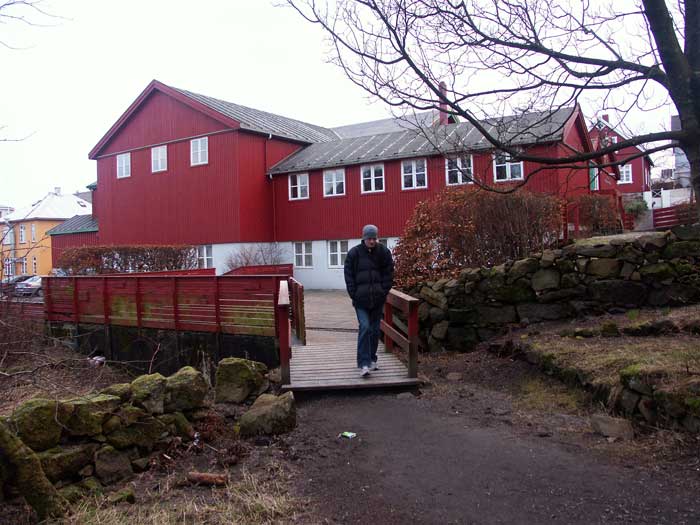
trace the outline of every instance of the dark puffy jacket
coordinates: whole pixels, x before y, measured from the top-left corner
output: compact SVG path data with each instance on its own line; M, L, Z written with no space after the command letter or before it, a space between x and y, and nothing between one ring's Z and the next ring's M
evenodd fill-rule
M344 273L347 290L353 301L353 306L366 309L376 308L382 306L393 284L394 265L392 255L388 248L379 243L370 251L362 241L359 245L355 246L348 252L344 266Z

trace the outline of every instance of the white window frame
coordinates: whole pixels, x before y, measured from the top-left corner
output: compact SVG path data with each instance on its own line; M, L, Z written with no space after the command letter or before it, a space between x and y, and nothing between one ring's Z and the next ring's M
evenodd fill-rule
M401 186L402 190L420 190L428 188L428 164L426 158L417 158L415 159L409 159L401 161ZM417 186L417 163L421 161L423 162L424 172L424 178L425 184L421 186ZM405 186L405 175L404 167L408 164L412 165L411 166L412 186Z
M31 242L36 242L36 227L35 223L31 223L30 228Z
M210 243L209 245L201 245L197 247L197 264L199 269L213 268L213 247Z
M33 275L37 275L37 270L38 266L37 261L37 257L35 256L33 256L32 261L32 269L33 269L32 273Z
M25 226L26 225L22 224L19 227L19 243L22 244L26 243L26 237Z
M131 176L131 152L116 155L117 177L118 179L127 178Z
M9 227L5 227L3 231L3 245L10 245L14 244L14 235L13 228Z
M313 241L299 241L293 243L294 265L297 268L313 268ZM302 264L298 264L300 260ZM310 261L310 265L306 263ZM298 257L302 258L298 259Z
M493 154L493 174L494 182L499 183L507 182L524 180L524 165L523 161L513 161L510 155L504 152L498 152ZM506 179L497 179L497 170L499 166L505 166L506 170ZM513 177L511 172L514 165L519 165L520 171L520 177ZM504 163L497 163L497 158L500 154L504 156Z
M380 193L385 192L386 188L385 169L384 164L373 164L371 165L364 165L360 167L360 180L361 194ZM369 170L370 190L365 190L365 170ZM381 183L382 189L377 189L376 181L381 179ZM381 176L377 176L376 172L378 168L381 169Z
M620 166L620 179L617 184L633 184L633 171L631 162Z
M328 260L328 268L343 268L345 263L345 259L349 250L349 241L345 240L330 240L327 242ZM337 263L333 265L332 260L333 255L337 257Z
M288 175L288 197L290 201L295 200L308 200L310 195L309 188L309 177L308 173L298 173ZM297 190L297 197L293 196L293 190ZM306 190L306 195L302 197L302 190ZM296 184L292 182L294 177Z
M445 158L445 180L447 186L457 186L469 184L473 184L473 155L462 155L464 156L450 157ZM458 182L454 183L450 182L450 171L456 171ZM458 167L450 169L449 165L450 161L456 161ZM468 160L468 165L466 168L463 164Z
M13 277L15 274L15 265L12 259L10 258L5 258L4 261L4 273L3 277Z
M26 275L28 266L27 265L27 260L26 256L20 259L21 267L21 275Z
M337 197L346 195L346 191L345 168L340 168L338 169L334 169L324 170L323 175L323 191L324 197ZM332 184L332 193L327 192L327 184ZM342 184L342 193L337 191L338 189L338 184Z
M208 164L208 136L191 139L190 142L190 167L204 165Z
M152 173L156 173L160 172L167 171L167 145L162 145L160 146L156 146L151 148L151 169Z

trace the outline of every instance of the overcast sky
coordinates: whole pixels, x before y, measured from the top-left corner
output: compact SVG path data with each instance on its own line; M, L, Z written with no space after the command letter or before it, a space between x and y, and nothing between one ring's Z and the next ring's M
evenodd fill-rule
M58 185L65 192L83 191L85 186L96 179L95 162L87 159L88 152L152 79L186 89L325 126L334 126L391 116L391 110L369 100L362 90L352 84L337 67L327 63L327 50L321 30L307 23L288 7L276 7L271 0L203 0L185 2L180 0L51 0L43 6L64 19L37 19L49 27L29 27L23 24L0 25L0 40L19 49L0 48L2 68L2 95L0 105L0 137L28 137L22 141L0 143L0 204L21 207L37 200ZM645 117L645 127L667 127L671 109L665 108Z

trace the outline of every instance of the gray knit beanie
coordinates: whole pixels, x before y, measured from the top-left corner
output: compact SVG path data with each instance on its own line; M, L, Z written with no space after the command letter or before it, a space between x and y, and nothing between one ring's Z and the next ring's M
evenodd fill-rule
M371 238L378 238L378 228L374 225L370 224L363 226L362 233L362 240L365 240Z

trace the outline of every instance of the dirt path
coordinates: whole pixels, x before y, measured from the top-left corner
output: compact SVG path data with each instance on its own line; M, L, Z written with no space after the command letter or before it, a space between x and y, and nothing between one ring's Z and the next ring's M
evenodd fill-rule
M389 393L305 397L299 405L299 427L291 440L298 448L303 476L296 485L301 494L315 502L327 523L427 524L472 523L697 523L700 517L697 493L679 480L675 484L666 474L643 468L625 467L597 458L585 448L558 441L556 437L525 436L506 425L483 420L483 404L475 402L473 412L466 404L457 409L447 401L397 397ZM335 436L344 429L359 433L355 440L338 440Z

